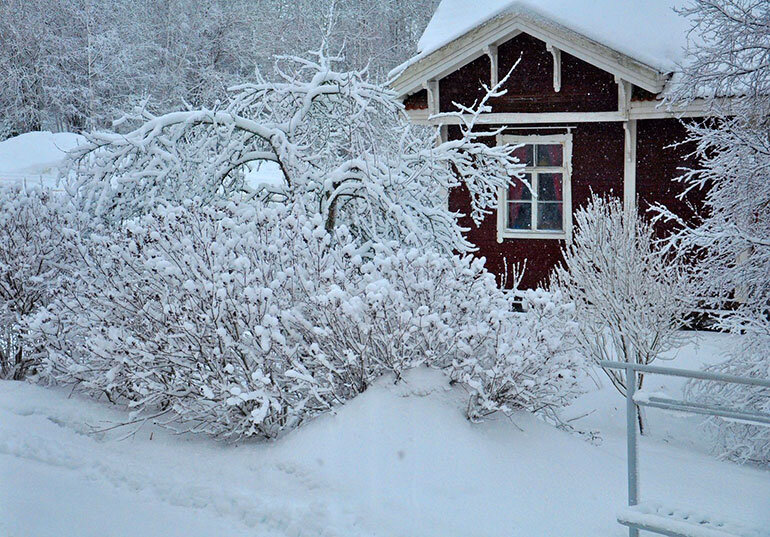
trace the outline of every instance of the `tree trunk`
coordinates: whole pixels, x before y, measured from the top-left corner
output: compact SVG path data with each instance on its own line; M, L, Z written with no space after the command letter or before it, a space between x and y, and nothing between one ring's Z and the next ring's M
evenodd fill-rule
M637 417L639 429L640 436L645 434L645 430L644 422L642 414L642 408L637 404ZM644 378L644 374L640 373L638 376L638 383L637 390L641 390L643 383Z

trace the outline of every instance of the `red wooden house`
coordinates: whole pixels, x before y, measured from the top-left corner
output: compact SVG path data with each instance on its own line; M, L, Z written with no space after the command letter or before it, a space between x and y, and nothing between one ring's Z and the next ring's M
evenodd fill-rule
M560 258L561 246L572 237L572 214L592 193L622 196L627 211L646 211L652 203L662 203L687 217L688 201L676 199L683 186L675 181L691 148L671 145L685 138L680 118L703 115L703 108L696 105L673 111L662 105L662 98L683 55L688 23L671 9L671 0L523 0L442 0L420 42L417 55L393 71L391 85L403 101L413 122L442 124L442 136L450 138L458 133L449 120L432 118L435 114L454 110L453 102L470 105L485 94L481 83L495 83L519 62L505 86L507 94L491 101L492 111L480 119L487 125L507 126L499 141L525 144L517 151L538 199L520 185L499 193L499 209L478 227L466 216L461 223L471 229L467 237L487 260L487 267L503 279L510 266L527 262L522 287L532 287L543 281ZM450 208L464 214L470 213L467 193L460 188L450 193Z

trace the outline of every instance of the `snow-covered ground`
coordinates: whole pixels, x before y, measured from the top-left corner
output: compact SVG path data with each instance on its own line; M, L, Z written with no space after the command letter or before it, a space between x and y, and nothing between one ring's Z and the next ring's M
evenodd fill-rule
M41 184L55 188L59 175L58 167L63 164L67 156L67 152L75 148L84 139L81 135L70 133L30 132L0 142L0 184L11 182L25 182L29 184Z
M623 400L597 375L604 388L594 388L568 410L571 417L594 412L573 423L580 429L599 429L603 440L598 446L522 414L478 424L467 423L462 414L463 392L449 386L440 371L415 370L398 386L384 379L333 415L323 416L274 443L251 441L231 446L200 437L178 436L148 425L126 439L127 428L98 432L126 416L122 410L60 390L7 381L0 383L0 535L7 537L79 536L406 536L621 536L627 534L614 520L626 497ZM770 528L770 473L719 461L709 454L694 419L649 413L650 435L641 442L642 498L718 515L755 528ZM723 335L703 335L699 346L685 346L672 366L689 367L715 360L730 343ZM663 386L673 395L682 385L676 380ZM659 390L661 382L650 378L651 386Z
M37 131L23 134L0 142L0 184L11 183L39 184L55 188L60 175L59 167L66 163L67 154L85 140L82 135L67 132L57 133ZM264 162L258 165L253 165L246 175L246 183L253 188L262 186L279 187L284 183L283 173L277 163Z

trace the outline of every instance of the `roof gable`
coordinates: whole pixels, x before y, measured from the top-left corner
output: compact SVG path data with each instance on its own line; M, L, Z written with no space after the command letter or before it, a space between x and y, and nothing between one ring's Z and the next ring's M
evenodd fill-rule
M488 0L470 3L466 0L443 0L420 40L419 54L391 72L393 88L403 96L419 89L426 80L440 78L483 54L486 46L500 44L520 33L526 33L651 92L660 93L666 81L666 74L674 70L682 55L687 36L687 21L672 10L671 0L649 0L641 10L638 3L624 0L595 0L591 3L577 0Z

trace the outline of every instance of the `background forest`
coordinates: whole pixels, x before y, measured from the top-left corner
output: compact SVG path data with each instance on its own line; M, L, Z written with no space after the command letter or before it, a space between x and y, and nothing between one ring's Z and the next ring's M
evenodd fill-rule
M383 81L389 69L408 58L439 1L433 0L159 0L5 0L0 3L0 101L0 140L31 130L76 131L110 127L113 120L146 98L154 109L162 112L187 105L196 106L225 98L226 87L252 77L257 69L269 78L272 73L274 56L316 49L324 38L331 52L343 51L346 67L360 68L368 65L373 79Z

